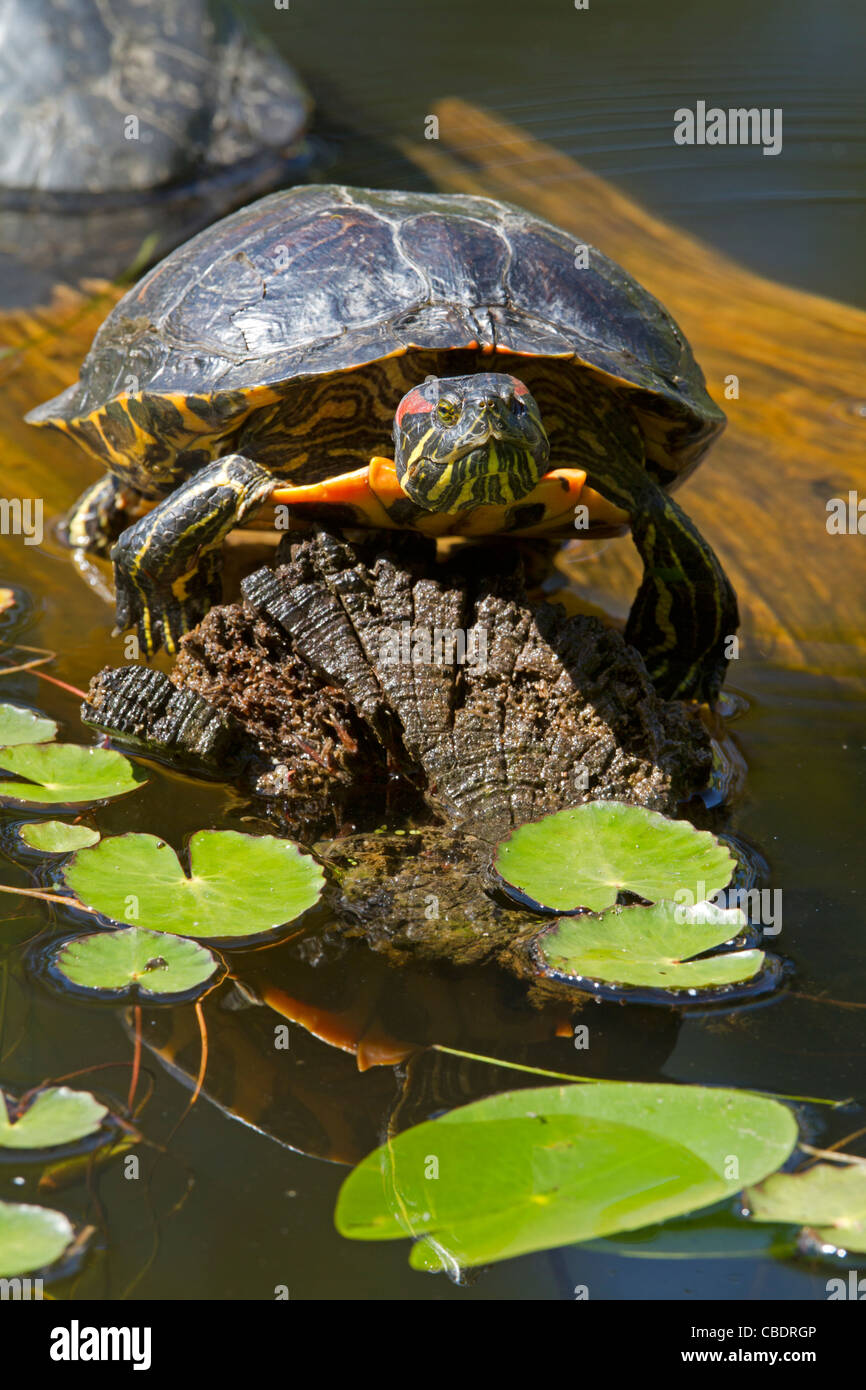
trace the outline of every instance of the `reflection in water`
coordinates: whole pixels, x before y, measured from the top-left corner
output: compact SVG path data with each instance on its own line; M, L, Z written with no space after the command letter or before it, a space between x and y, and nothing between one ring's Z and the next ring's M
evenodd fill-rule
M160 1166L149 1191L108 1172L99 1191L108 1237L103 1294L116 1296L135 1273L137 1296L271 1297L276 1275L295 1257L299 1295L426 1297L569 1297L573 1284L605 1270L608 1293L676 1298L699 1283L703 1293L817 1296L806 1275L761 1261L758 1286L734 1247L705 1280L699 1260L664 1265L571 1249L493 1270L465 1292L404 1272L405 1251L345 1246L330 1230L339 1172L304 1155L351 1163L396 1131L450 1106L538 1078L440 1053L414 1050L395 1066L359 1065L432 1042L567 1074L729 1084L820 1095L852 1095L862 1087L864 967L859 904L866 736L859 691L826 677L770 668L760 639L744 650L737 678L751 705L735 726L750 769L745 799L735 809L735 832L767 854L759 882L784 894L784 952L797 966L792 988L733 1014L587 1004L590 1048L577 1051L556 1014L528 1009L523 988L498 972L391 971L358 944L316 961L291 942L268 951L231 953L236 972L204 1004L210 1053L205 1093L246 1127L201 1098L170 1144L173 1166ZM671 0L659 9L628 0L613 13L552 5L503 0L492 27L485 12L452 0L416 9L410 26L379 0L364 6L366 62L358 63L358 7L342 0L307 7L302 27L264 0L253 7L317 93L336 156L328 177L384 186L425 187L429 178L394 149L393 139L418 142L435 100L452 91L487 105L620 183L629 193L758 270L850 302L866 303L863 222L864 148L855 109L865 11L855 6L736 2L724 11ZM46 919L4 895L7 921L0 951L0 1051L4 1080L21 1091L36 1078L111 1063L118 1068L98 1074L122 1106L133 1052L112 1011L50 997L25 976L19 946L39 933ZM25 408L67 384L113 296L102 291L95 307L67 298L59 334L37 316L10 325L6 345L34 344L24 374L3 373L3 492L44 496L47 514L62 510L91 478L84 460L19 425ZM75 579L67 554L48 537L38 555L3 537L0 589L12 586L14 603L0 606L0 638L41 645L60 653L51 670L82 687L100 666L123 660L102 600ZM249 829L248 808L232 791L149 768L150 782L135 801L99 810L102 832L159 831L176 845L202 825ZM162 1059L150 1065L142 1127L163 1135L178 1121L199 1070L201 1037L190 1007L146 1011L143 1037ZM673 110L702 96L722 105L783 106L786 149L776 161L746 149L717 148L712 161L669 140ZM62 720L64 737L82 740L74 697L20 672L0 679L0 698L31 704ZM763 525L749 537L747 585L771 615L777 578L762 562L777 496L770 488L757 498ZM858 601L843 567L815 573L817 605L825 615ZM860 1116L821 1113L813 1139L829 1144L859 1126ZM104 221L86 229L86 265L90 273L115 234ZM815 553L805 516L785 542L807 574ZM16 303L40 296L57 269L51 256L38 281L16 271ZM611 611L603 580L589 589L590 562L577 566L584 597ZM66 1190L63 1205L85 1220L91 1199L84 1183ZM780 436L788 430L787 400L807 390L793 378L777 402ZM0 1178L3 1199L36 1200L35 1176L15 1188ZM841 496L849 486L828 457L817 470ZM815 439L788 440L815 475ZM696 1257L720 1238L712 1226L693 1235ZM835 628L825 634L828 663L845 646ZM731 456L734 487L750 476L742 458ZM817 426L850 419L829 406ZM724 528L739 532L743 519L725 513ZM528 170L533 194L550 191ZM289 1046L274 1045L286 1025Z

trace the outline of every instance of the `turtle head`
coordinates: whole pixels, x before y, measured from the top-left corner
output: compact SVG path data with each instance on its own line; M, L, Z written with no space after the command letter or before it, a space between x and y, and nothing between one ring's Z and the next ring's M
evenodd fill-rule
M527 387L514 376L490 373L448 378L430 377L405 395L397 409L394 426L395 466L399 483L409 499L431 512L459 512L482 504L509 505L531 492L548 468L550 448L538 407Z

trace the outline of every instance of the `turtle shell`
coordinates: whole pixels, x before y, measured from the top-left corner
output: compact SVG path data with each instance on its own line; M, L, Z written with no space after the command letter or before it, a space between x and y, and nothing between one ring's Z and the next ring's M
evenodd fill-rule
M214 456L236 449L306 481L365 461L371 453L388 451L393 414L402 392L426 376L497 370L518 374L537 396L557 458L557 411L569 398L569 384L592 377L599 394L629 403L644 439L648 470L667 487L687 476L725 420L710 398L685 337L667 311L627 273L593 248L520 208L485 198L309 186L272 194L216 224L168 256L120 301L99 331L76 384L27 418L67 430L115 471L153 493Z
M47 194L133 193L188 181L293 145L307 120L308 96L288 65L252 38L225 0L161 0L156 4L127 0L0 0L0 186L5 190L35 190Z

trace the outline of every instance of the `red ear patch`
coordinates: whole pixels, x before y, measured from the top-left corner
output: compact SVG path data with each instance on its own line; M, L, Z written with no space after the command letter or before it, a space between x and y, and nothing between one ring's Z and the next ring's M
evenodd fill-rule
M416 387L404 397L397 408L396 417L396 423L400 425L405 415L412 415L432 412L432 403L424 397L420 389Z
M516 396L523 396L529 394L529 389L524 383L517 378L512 376L510 380L512 384L514 392Z

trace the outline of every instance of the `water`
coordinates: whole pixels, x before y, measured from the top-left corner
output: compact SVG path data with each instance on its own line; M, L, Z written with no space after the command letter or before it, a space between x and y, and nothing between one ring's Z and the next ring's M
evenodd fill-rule
M418 140L436 98L453 93L487 107L609 178L657 213L763 273L820 294L866 305L866 271L862 256L866 175L861 73L866 11L854 3L684 3L597 5L582 13L565 4L504 1L491 9L443 0L436 6L297 0L285 12L263 2L249 7L311 82L336 149L332 177L360 183L424 187L424 177L395 150L393 141ZM750 705L735 727L749 767L748 788L732 822L769 860L769 886L783 890L784 932L776 947L797 969L785 991L740 1010L689 1014L590 1005L597 1041L590 1062L523 1007L513 987L489 971L446 982L416 969L393 976L360 948L318 970L288 949L244 964L271 972L288 994L335 1008L360 995L374 1016L394 1021L412 1000L430 1039L534 1065L613 1076L737 1085L844 1098L859 1093L866 1049L861 1010L841 1005L866 1004L861 870L866 782L866 724L859 685L774 669L752 650L738 664L735 683ZM284 1284L293 1299L569 1299L585 1283L593 1298L822 1298L828 1270L772 1260L749 1231L736 1230L732 1256L719 1221L698 1222L686 1260L628 1258L613 1244L548 1252L493 1267L465 1288L407 1269L407 1245L348 1243L333 1231L332 1212L345 1167L289 1150L200 1099L157 1164L145 1150L142 1180L127 1182L116 1164L100 1178L98 1206L81 1183L56 1195L53 1203L98 1227L95 1254L59 1292L97 1297L270 1298ZM398 1097L400 1078L381 1068L359 1075L353 1059L297 1031L279 1071L264 1049L240 1051L247 1017L242 1013L212 1020L209 1087L254 1111L315 1154L336 1146L371 1148ZM119 1101L126 1095L132 1047L114 1012L61 999L22 976L16 944L35 934L45 920L41 910L11 916L0 943L7 992L2 1047L4 1080L14 1088L108 1062L123 1066L80 1078ZM101 665L121 659L102 603L75 580L66 558L50 546L26 581L37 606L23 640L62 652L53 670L82 686ZM104 830L157 829L175 844L201 825L245 826L244 808L230 792L155 771L150 787L101 814ZM675 148L670 139L673 110L702 98L716 104L782 107L785 151L773 159L751 150ZM501 1071L470 1064L420 1078L418 1114L510 1084ZM164 1142L184 1110L189 1093L146 1054L146 1084L154 1089L140 1120L149 1140ZM29 702L64 720L67 737L80 738L73 698L28 676L3 678L1 697ZM812 1142L832 1142L860 1125L859 1113L810 1112ZM0 1169L0 1195L38 1201L34 1172L19 1164ZM4 573L14 577L22 561L19 544L3 539ZM167 1015L151 1015L145 1037L163 1038ZM664 1236L640 1242L642 1254L664 1253ZM26 883L23 871L9 867L10 882ZM188 1053L195 1071L197 1034Z

